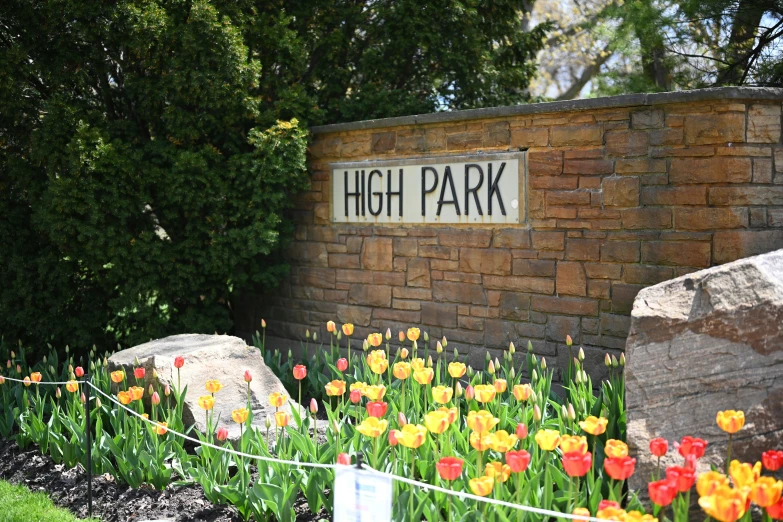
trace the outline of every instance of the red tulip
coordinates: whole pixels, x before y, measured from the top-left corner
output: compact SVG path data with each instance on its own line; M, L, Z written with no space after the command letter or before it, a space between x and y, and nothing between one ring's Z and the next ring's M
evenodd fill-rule
M768 514L772 519L779 520L783 520L783 497L777 503L770 506L766 508Z
M678 492L684 493L688 491L693 485L696 477L694 469L686 467L673 466L666 469L666 478L670 483L674 485Z
M449 481L455 480L457 478L461 475L463 466L463 460L456 457L442 457L436 464L437 471L442 479Z
M514 450L506 452L506 462L514 473L520 473L525 471L529 464L531 456L527 451L523 450L512 451Z
M353 404L357 404L360 402L361 398L362 395L360 390L359 389L355 389L350 391L350 400Z
M705 440L688 436L682 437L682 439L678 450L681 456L685 457L692 456L697 459L703 457L707 444Z
M570 452L562 454L562 464L565 471L570 477L582 477L590 470L592 463L592 455L588 452L584 454L578 451L574 452Z
M366 406L367 412L369 416L374 417L380 418L384 417L387 411L388 406L386 402L376 401L368 402Z
M777 471L783 467L783 451L779 450L770 450L762 453L762 463L766 469L773 472Z
M615 501L604 499L599 503L598 510L599 511L609 507L619 508L621 507L619 503Z
M252 382L253 378L251 373L249 370L245 370L244 375L244 380L247 384L248 383Z
M337 360L337 365L336 363L337 368L340 372L344 372L348 367L348 362L346 358L341 358Z
M516 435L519 440L522 440L526 438L528 434L528 430L527 426L523 423L518 423L516 429Z
M650 482L648 485L648 493L651 500L656 504L663 507L670 505L676 496L678 492L675 484L672 483L667 480L660 480L655 482Z
M350 456L346 453L340 453L337 457L337 463L343 465L351 465L351 460Z
M626 480L634 473L635 469L636 459L627 456L619 458L606 458L604 462L604 468L607 474L614 480Z
M176 356L174 360L174 367L178 369L182 368L184 365L185 361L183 356Z
M398 441L396 437L396 430L389 430L388 437L389 444L393 447L397 445Z
M296 380L301 380L305 378L307 374L307 370L305 366L300 364L301 365L296 365L293 369L293 375Z
M136 379L142 379L144 378L146 373L145 369L146 368L140 367L134 369L134 375Z
M657 457L662 457L667 454L668 448L668 443L665 439L661 438L655 438L650 441L650 450L653 455Z
M85 372L84 373L84 369L81 367L79 366L75 368L74 372L76 377L79 378L83 377Z
M225 441L228 437L229 433L227 428L226 427L222 427L217 430L216 436L219 441Z

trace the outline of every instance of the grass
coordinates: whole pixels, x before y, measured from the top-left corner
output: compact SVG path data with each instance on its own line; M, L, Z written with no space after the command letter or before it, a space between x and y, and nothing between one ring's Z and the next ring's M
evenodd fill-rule
M32 493L23 485L14 485L4 481L0 481L0 522L76 522L80 520L67 510L56 507L45 493ZM98 522L95 518L91 520Z

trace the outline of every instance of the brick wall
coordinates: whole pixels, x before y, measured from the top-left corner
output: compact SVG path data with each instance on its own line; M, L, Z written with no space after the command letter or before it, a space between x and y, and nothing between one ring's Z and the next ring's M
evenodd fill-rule
M264 317L269 325L268 334L287 339L302 339L306 329L324 331L326 320L355 323L358 338L374 331L420 325L436 338L445 336L464 353L472 347L506 348L511 340L521 347L531 340L536 352L564 363L566 334L584 346L594 362L602 361L604 352L624 349L633 300L640 288L706 267L783 247L783 148L781 144L781 105L783 90L728 88L684 93L631 96L448 113L315 128L310 157L312 189L297 199L297 236L287 252L293 268L288 282L264 295L245 293L236 302L238 334L249 337ZM528 224L473 228L440 226L339 226L330 224L329 164L333 162L528 149ZM482 365L484 350L474 350L473 364Z

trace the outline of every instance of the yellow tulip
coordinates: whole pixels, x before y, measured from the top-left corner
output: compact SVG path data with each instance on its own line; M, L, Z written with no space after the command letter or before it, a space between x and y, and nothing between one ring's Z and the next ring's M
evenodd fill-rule
M284 427L288 425L290 421L290 416L287 412L283 411L279 411L274 414L277 427Z
M407 331L407 337L411 342L417 341L420 335L420 329L418 328L409 328Z
M589 434L597 436L603 434L606 430L608 419L602 417L588 416L584 421L580 421L579 424L583 431Z
M377 347L381 345L383 341L383 335L380 333L373 333L368 336L367 340L370 345L377 348Z
M449 424L450 424L456 421L459 415L459 410L455 407L449 408L443 407L439 407L437 411L445 412L448 416L448 420Z
M736 433L745 425L745 416L743 411L726 410L724 411L719 411L716 417L716 421L719 427L725 432L732 434Z
M512 393L517 400L521 402L525 401L529 399L533 392L532 387L528 384L523 384L519 385L515 385L512 389Z
M476 432L483 433L489 432L494 426L498 424L499 419L494 417L489 411L483 410L477 411L469 411L467 419L467 424L470 429Z
M377 374L381 374L385 373L388 368L389 362L385 357L372 356L368 358L368 363L372 371Z
M704 496L699 498L698 503L709 516L721 522L735 522L745 514L746 508L746 496L738 489L731 488L728 486L720 486L712 495Z
M68 381L66 384L66 388L68 392L74 393L78 391L78 383L75 381Z
M167 426L168 426L167 422L161 422L156 424L155 428L156 434L161 436L165 434L167 431Z
M491 435L486 432L480 432L474 431L470 433L469 441L472 447L478 451L485 451L490 448L491 439Z
M756 504L761 507L766 508L777 503L780 499L783 492L783 482L768 476L762 476L751 486L750 493L750 499Z
M122 371L115 371L110 374L112 382L119 384L124 380L125 376L124 372Z
M363 388L362 394L366 397L372 401L380 401L384 396L386 392L385 386L381 385L369 385Z
M504 483L507 481L511 473L511 469L509 465L503 464L500 462L491 462L486 465L485 471L485 476L491 477L494 479Z
M506 391L507 387L507 381L504 379L495 379L495 380L493 384L496 392L498 393L502 393Z
M624 442L614 439L608 439L605 445L605 456L612 458L622 458L628 456L628 446Z
M495 451L501 453L505 453L513 448L518 440L517 436L509 433L504 430L498 430L490 435L490 447Z
M451 399L453 394L453 390L451 387L443 386L436 386L432 388L432 396L434 402L440 404L444 404L448 403Z
M214 393L212 394L219 392L223 387L223 385L217 380L210 380L206 381L206 390L210 393Z
M405 447L414 449L420 447L426 439L427 430L425 426L421 425L407 424L400 430L396 430L395 435L398 443Z
M424 368L414 372L413 377L419 384L424 385L431 383L434 376L434 372L432 368Z
M359 381L355 382L350 385L350 391L353 391L357 389L362 393L363 396L364 392L364 391L368 385L367 383Z
M128 405L133 400L131 395L129 392L125 391L119 391L117 395L119 402L123 405Z
M696 487L699 497L712 495L720 486L729 486L729 480L727 476L721 473L714 471L708 471L699 475L696 481Z
M729 474L732 479L734 486L741 489L746 487L750 487L759 479L761 472L761 462L757 462L754 466L748 463L742 463L737 460L733 460L730 464L729 469Z
M325 385L325 391L328 396L340 396L344 394L346 385L345 381L339 380L333 380Z
M625 514L623 521L626 522L658 522L658 519L649 514L643 514L638 511L630 511Z
M462 377L466 372L466 365L462 363L458 362L451 362L448 366L448 372L451 377L456 379Z
M244 424L247 420L249 415L249 411L245 408L240 409L232 410L232 418L236 423L240 424Z
M474 386L475 399L480 402L484 403L490 402L495 398L496 390L493 385L484 385L481 384Z
M592 516L590 512L587 508L582 507L578 507L573 510L572 514L575 515L585 517L590 517Z
M388 421L374 417L367 417L357 428L358 431L364 435L371 438L376 438L385 432L388 426Z
M201 408L205 410L212 410L214 406L215 400L211 395L205 395L207 396L202 396L198 398L198 403Z
M411 373L411 364L406 362L398 362L393 365L393 375L400 380L404 380L410 377Z
M561 438L558 430L542 429L535 434L535 441L542 450L551 451L558 447Z
M273 392L269 397L270 405L276 408L282 407L286 403L287 399L286 395L279 392Z
M484 497L488 495L492 492L494 485L494 480L491 476L485 476L469 480L469 486L471 490L475 495Z
M437 411L427 413L424 417L424 424L431 433L440 434L446 431L450 425L449 420L449 415L447 412Z
M562 436L559 446L563 453L580 452L578 453L585 454L588 450L587 438L583 436L566 436Z
M609 506L599 510L596 514L596 518L607 520L622 521L625 519L626 513L623 509L613 506Z
M411 367L414 372L417 371L424 369L426 366L425 361L421 358L412 358L410 363Z
M144 392L144 388L142 387L141 387L134 386L130 387L128 391L129 391L133 400L140 400L143 398Z
M347 336L351 336L353 334L354 330L354 325L349 323L345 324L343 324L342 327L343 334Z

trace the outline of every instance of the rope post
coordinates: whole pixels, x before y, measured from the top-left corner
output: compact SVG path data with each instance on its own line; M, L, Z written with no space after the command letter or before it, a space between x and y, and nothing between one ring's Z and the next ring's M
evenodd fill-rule
M358 452L356 456L356 463L355 465L357 469L365 469L363 468L364 460L364 455L362 452Z
M84 379L85 407L86 411L86 433L87 471L88 507L88 517L92 519L92 448L91 425L91 417L90 394L91 396L90 375L85 372Z

